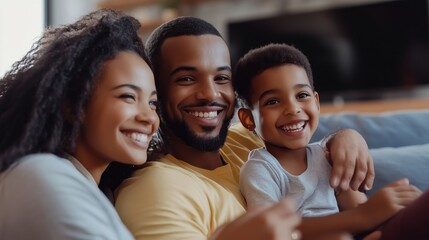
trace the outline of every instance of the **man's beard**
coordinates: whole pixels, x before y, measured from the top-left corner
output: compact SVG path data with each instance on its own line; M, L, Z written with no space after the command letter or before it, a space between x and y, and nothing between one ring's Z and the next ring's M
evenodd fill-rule
M208 152L219 150L224 144L227 136L228 129L232 116L229 116L224 119L218 136L214 137L200 137L193 133L190 127L182 120L173 120L164 112L162 118L165 122L165 126L177 137L179 138L187 145L201 151ZM202 129L207 132L213 131L215 127L206 127Z

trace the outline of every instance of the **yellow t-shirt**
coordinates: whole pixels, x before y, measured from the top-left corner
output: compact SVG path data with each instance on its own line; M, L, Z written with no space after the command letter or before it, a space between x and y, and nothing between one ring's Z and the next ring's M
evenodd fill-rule
M206 239L221 225L234 219L245 211L245 201L239 190L239 172L251 149L262 146L262 142L239 123L230 127L226 143L220 151L223 158L227 164L214 170L207 170L195 167L168 155L158 161L150 162L148 166L135 172L132 177L123 182L116 193L116 208L122 220L132 233L136 239L162 239L166 240L177 239L195 240L200 239Z

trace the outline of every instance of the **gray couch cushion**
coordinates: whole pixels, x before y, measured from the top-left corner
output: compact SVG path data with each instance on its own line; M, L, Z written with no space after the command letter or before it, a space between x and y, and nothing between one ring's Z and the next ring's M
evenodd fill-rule
M406 111L387 112L378 114L368 114L348 113L321 115L319 126L313 137L312 141L318 141L330 133L343 128L352 128L361 133L367 142L374 160L374 164L376 176L373 188L367 195L371 195L380 188L393 181L402 177L408 177L410 182L422 190L429 189L429 110L412 110Z
M409 179L411 184L416 186L423 191L429 188L429 144L423 144L421 145L407 146L395 148L388 147L375 149L370 150L373 157L376 176L373 187L367 194L371 195L382 187L395 180L405 177Z
M319 126L311 141L318 141L328 134L343 128L353 128L363 135L368 144L369 148L391 147L395 147L413 145L419 145L429 143L429 110L416 110L412 111L403 111L389 112L378 114L368 114L348 113L321 115Z

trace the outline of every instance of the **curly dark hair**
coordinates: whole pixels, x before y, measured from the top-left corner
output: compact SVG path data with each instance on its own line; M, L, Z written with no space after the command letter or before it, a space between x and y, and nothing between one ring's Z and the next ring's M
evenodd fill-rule
M43 35L33 46L23 59L15 63L12 68L3 78L0 82L0 172L4 171L19 158L28 154L42 152L47 152L61 155L66 152L72 153L82 125L83 116L89 99L96 84L104 62L114 57L121 51L131 51L136 53L149 63L144 51L144 47L142 41L138 35L139 21L119 11L101 9L88 14L72 24L46 30Z
M244 103L242 103L250 107L250 83L252 78L260 74L264 71L270 68L286 64L293 64L303 68L305 70L311 86L314 90L313 81L313 77L311 67L308 59L301 51L294 47L286 44L272 43L261 47L250 50L247 54L240 58L235 67L234 71L233 84L237 94Z

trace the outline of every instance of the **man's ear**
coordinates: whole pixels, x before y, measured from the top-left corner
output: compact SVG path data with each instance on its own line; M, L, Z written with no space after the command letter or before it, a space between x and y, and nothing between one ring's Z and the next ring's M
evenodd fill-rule
M249 131L253 131L255 128L255 123L253 117L253 116L250 110L246 108L240 108L238 111L238 115L239 119L243 126L249 130Z

